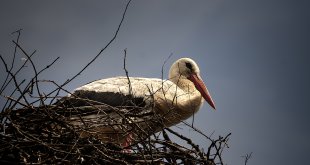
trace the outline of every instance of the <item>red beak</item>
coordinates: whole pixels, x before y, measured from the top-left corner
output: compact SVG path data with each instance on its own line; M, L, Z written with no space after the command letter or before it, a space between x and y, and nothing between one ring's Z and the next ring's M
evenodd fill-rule
M198 74L191 74L188 78L189 80L193 82L196 88L201 94L202 96L215 111L215 108L216 110L215 105L211 97L207 88L204 83L197 75Z

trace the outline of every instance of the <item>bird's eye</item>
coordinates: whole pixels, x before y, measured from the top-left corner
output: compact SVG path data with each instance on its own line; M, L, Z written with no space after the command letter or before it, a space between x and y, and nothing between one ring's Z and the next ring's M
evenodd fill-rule
M192 66L192 64L188 62L185 63L187 68L191 70L193 69Z

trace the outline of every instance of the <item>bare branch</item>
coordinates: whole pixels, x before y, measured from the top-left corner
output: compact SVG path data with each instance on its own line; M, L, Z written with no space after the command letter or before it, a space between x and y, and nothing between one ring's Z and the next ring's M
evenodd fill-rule
M20 49L30 62L34 71L35 77L34 75L35 82L36 82L38 81L37 76L38 78L38 73L35 65L33 61L31 59L29 54L28 56L28 53L18 44L20 43L18 43L13 40L12 42ZM38 84L39 83L35 83L36 85L37 94L40 96L41 96L41 94ZM41 104L44 105L44 103L45 102L41 101ZM33 82L32 80L31 82Z
M7 87L10 83L12 81L13 77L11 77L7 82L5 81L2 85L0 89L0 94L4 93L3 92ZM14 74L14 76L18 76L16 75L24 68L26 64L29 60L30 59L26 59L22 65ZM30 56L31 59L32 57L36 52L35 50ZM8 73L7 75L9 75Z
M15 45L13 56L13 58L10 69L10 73L12 71L15 61L17 50L17 45ZM17 33L18 35L17 36L16 43L19 43L20 36L21 34L21 30L23 29L20 29L16 31L11 34Z
M252 152L249 154L247 154L243 156L240 156L244 158L244 165L247 165L248 161L252 156Z
M123 68L125 71L125 72L128 82L129 91L128 92L131 97L132 95L132 88L129 76L128 72L126 68L126 63L127 49L124 49L124 57L123 64Z
M25 92L21 90L19 84L14 76L9 70L6 63L5 62L2 56L0 56L0 58L4 65L7 73L13 78L14 84L18 92L20 92L20 96L18 100L16 101L18 101L22 98L23 98L25 102L26 102L29 107L30 105L25 96ZM15 106L17 102L13 105Z
M64 86L73 80L78 76L87 68L101 55L102 55L103 51L110 46L110 45L116 38L122 25L127 12L128 7L131 2L131 0L129 0L126 5L125 9L123 13L122 18L114 35L110 41L109 41L105 47L101 49L97 55L85 66L74 76L65 82L62 86Z

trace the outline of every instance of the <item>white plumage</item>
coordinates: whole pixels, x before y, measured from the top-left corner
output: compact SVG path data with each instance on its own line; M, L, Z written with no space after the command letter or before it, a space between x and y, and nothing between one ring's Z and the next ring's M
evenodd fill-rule
M181 58L174 63L171 67L168 80L164 80L152 78L126 77L116 77L98 80L89 83L74 90L73 94L67 97L71 105L78 106L90 105L86 100L82 101L76 98L91 100L109 105L109 106L118 107L126 113L126 107L141 107L141 110L147 112L152 111L161 120L160 124L149 121L139 122L139 125L134 129L145 129L149 134L160 130L164 127L169 127L178 123L188 118L198 111L204 100L205 100L215 109L214 103L200 76L200 71L196 63L192 60L188 58ZM109 127L109 124L98 124L88 132L83 134L88 135L93 133L90 132L95 132L98 137L106 141L110 141L119 143L123 143L127 140L129 135L131 139L137 138L136 133L132 126L128 126L131 122L145 120L145 118L133 117L128 119L130 121L112 120L122 123L118 126ZM92 115L90 116L86 116L85 119L89 120L99 115ZM127 128L131 127L131 132L121 131L123 128ZM121 114L110 114L111 116L120 118ZM138 115L144 112L136 112ZM154 119L154 117L150 117L146 119ZM103 117L102 121L108 117ZM117 134L117 137L112 135ZM143 137L144 139L147 135Z

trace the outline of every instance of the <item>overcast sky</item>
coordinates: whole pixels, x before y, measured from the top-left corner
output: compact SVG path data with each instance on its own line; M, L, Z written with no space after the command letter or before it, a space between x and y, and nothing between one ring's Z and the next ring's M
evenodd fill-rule
M242 155L253 152L249 165L272 164L304 164L309 161L310 136L309 117L310 69L309 65L310 33L310 21L309 2L305 0L211 0L192 1L176 0L134 0L130 6L123 25L115 42L81 75L66 87L70 91L79 86L93 80L121 75L125 75L123 68L123 50L127 47L127 69L132 76L161 78L161 67L167 57L173 53L165 68L166 75L171 63L181 57L189 57L193 59L199 64L202 76L210 91L217 106L217 111L213 111L206 103L195 116L195 126L207 134L215 132L213 136L232 134L229 142L230 148L225 151L223 155L225 163L232 165L243 164ZM9 61L15 48L11 41L17 37L10 33L22 27L21 44L29 53L37 49L34 61L41 69L58 57L61 59L39 78L48 79L61 83L74 75L94 57L107 43L113 36L118 24L127 1L123 0L95 0L91 1L73 0L33 1L1 0L0 5L0 54ZM191 138L202 147L207 147L208 143L200 136L186 129L180 131ZM30 70L20 75L21 79L33 76ZM0 64L0 80L3 81L4 67ZM19 54L17 64L22 64L23 55Z

